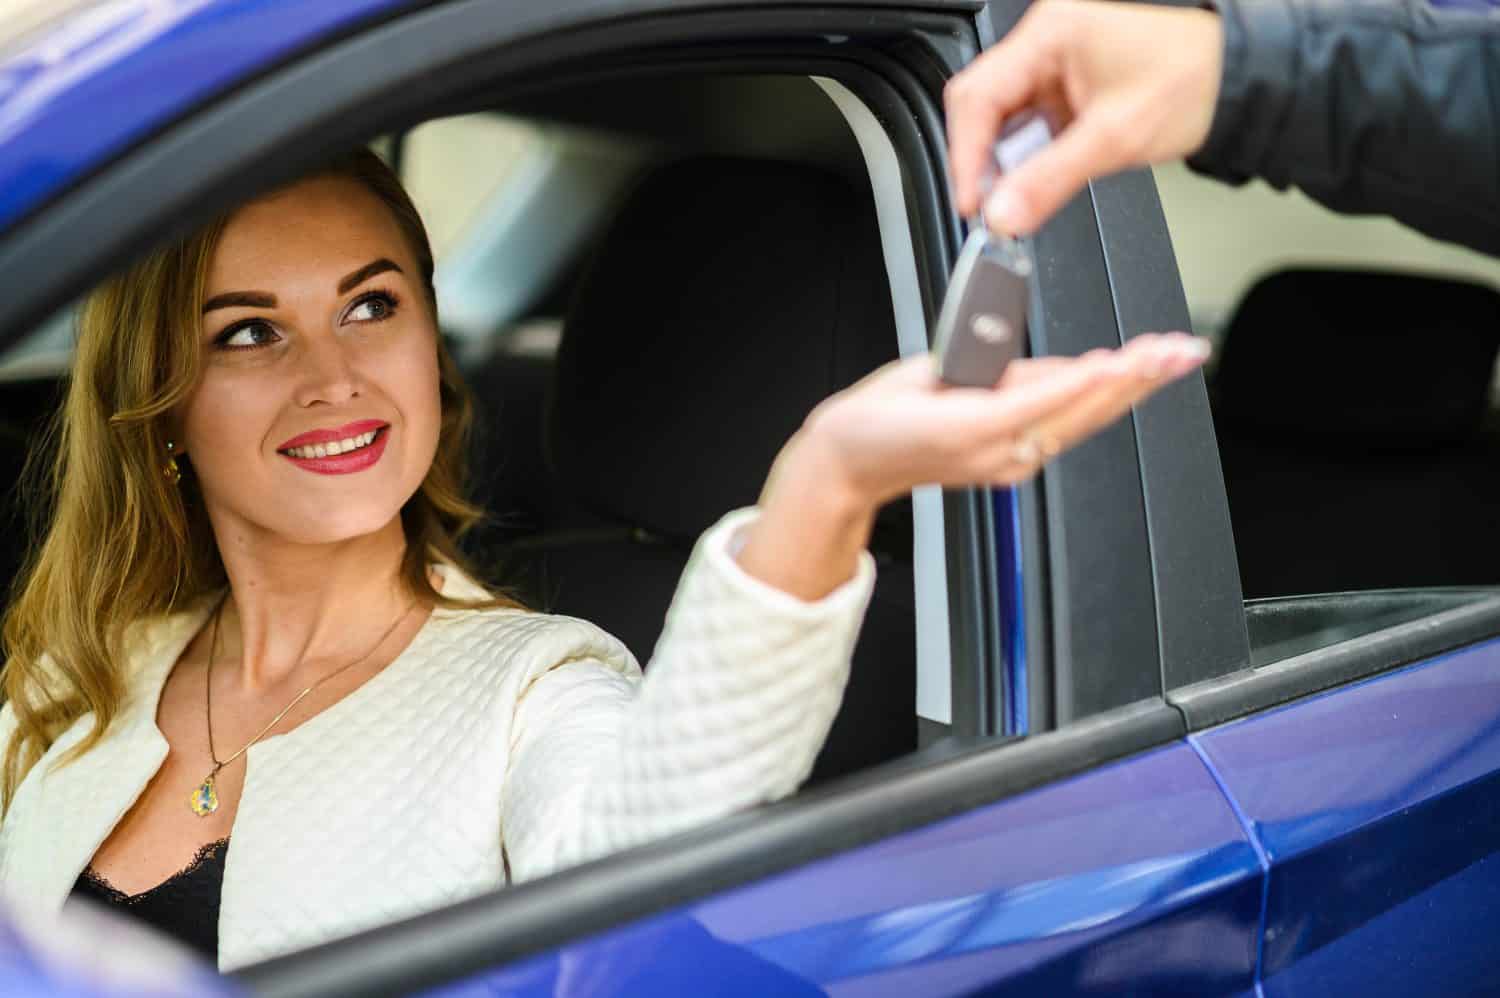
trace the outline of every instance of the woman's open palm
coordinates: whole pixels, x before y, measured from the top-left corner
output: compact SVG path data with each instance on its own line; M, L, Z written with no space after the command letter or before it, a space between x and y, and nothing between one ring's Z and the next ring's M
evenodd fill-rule
M952 387L939 382L928 355L890 363L822 403L809 418L809 428L831 449L854 492L879 504L925 483L949 486L1011 484L1033 476L1044 462L1107 426L1152 392L1201 365L1209 353L1206 341L1180 333L1140 335L1118 350L1097 350L1076 358L1047 357L1012 362L995 389Z

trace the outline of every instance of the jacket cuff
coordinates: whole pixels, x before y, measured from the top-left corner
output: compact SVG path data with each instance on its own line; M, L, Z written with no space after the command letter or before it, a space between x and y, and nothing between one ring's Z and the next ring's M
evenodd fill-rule
M759 518L759 508L747 507L726 514L700 538L694 558L734 593L778 615L810 623L862 614L869 601L875 581L875 562L869 551L860 551L854 576L820 599L808 601L786 592L747 573L734 558L743 545L747 528Z
M1266 174L1266 159L1276 147L1277 136L1297 91L1300 72L1298 35L1299 28L1293 5L1286 0L1207 0L1204 6L1220 14L1224 44L1220 87L1209 135L1203 146L1186 160L1188 166L1198 172L1233 184Z

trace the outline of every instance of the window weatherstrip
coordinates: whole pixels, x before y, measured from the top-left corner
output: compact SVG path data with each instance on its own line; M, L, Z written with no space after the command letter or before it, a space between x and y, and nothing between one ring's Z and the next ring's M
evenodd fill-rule
M814 75L809 78L825 92L845 118L863 154L874 193L883 254L891 292L900 354L904 357L928 352L928 337L900 163L892 141L871 111L842 82ZM952 687L945 529L942 490L936 486L924 486L913 491L914 549L914 579L917 640L917 716L944 724L952 724Z

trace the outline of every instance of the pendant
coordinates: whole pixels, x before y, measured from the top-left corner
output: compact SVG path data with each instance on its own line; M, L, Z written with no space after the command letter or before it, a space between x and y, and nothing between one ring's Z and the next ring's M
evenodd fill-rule
M205 817L217 810L218 800L215 788L215 777L211 774L191 793L189 802L192 810L200 817Z

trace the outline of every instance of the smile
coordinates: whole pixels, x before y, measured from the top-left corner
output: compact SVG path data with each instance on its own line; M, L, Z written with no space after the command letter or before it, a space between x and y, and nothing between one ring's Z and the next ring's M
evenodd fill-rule
M277 452L300 468L320 474L345 474L363 470L376 464L383 454L388 438L389 424L376 420L363 420L340 427L301 434L283 443Z
M378 431L371 431L357 436L334 441L324 444L318 444L289 448L285 452L288 456L300 458L323 458L347 453L370 446L376 438Z

